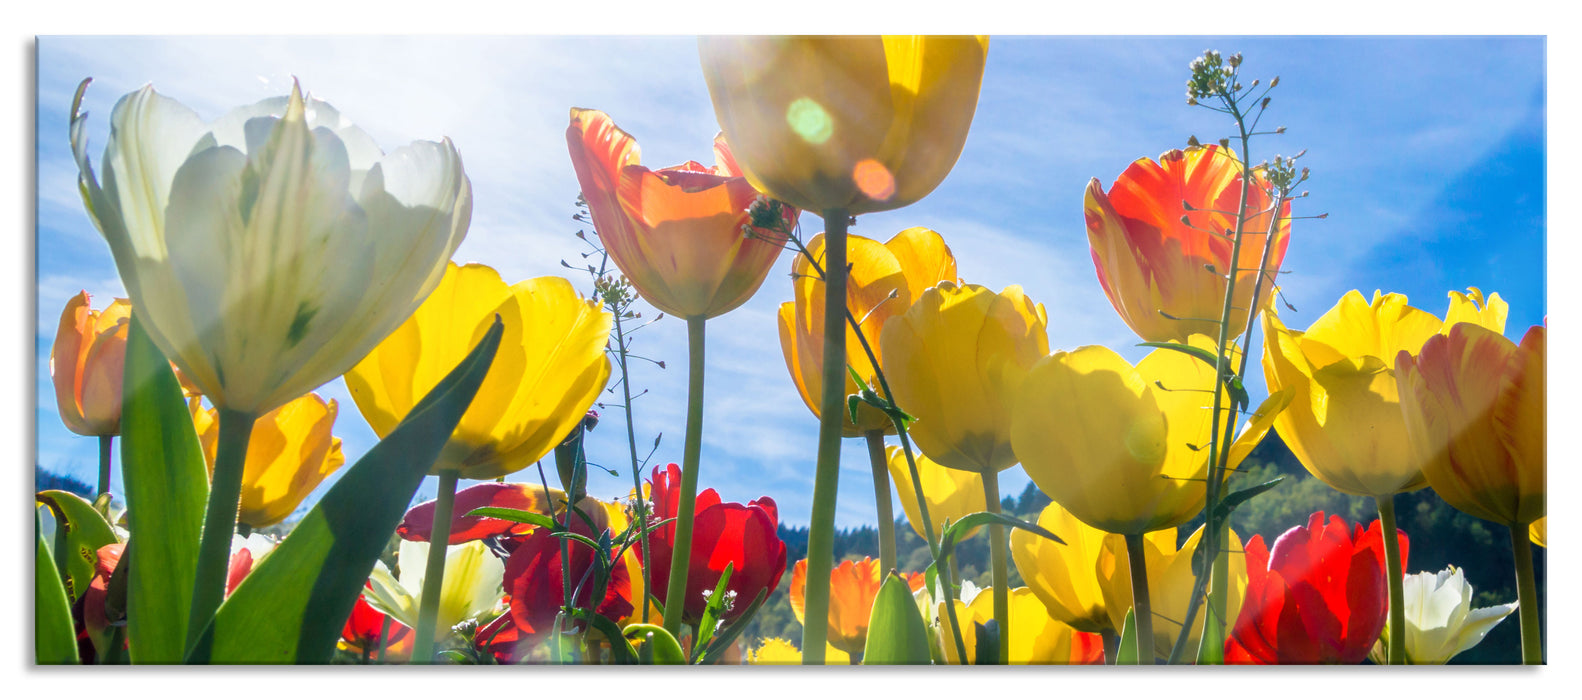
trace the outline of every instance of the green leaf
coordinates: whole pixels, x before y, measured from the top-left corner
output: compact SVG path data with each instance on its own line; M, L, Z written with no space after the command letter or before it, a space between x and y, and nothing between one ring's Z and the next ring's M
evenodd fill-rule
M858 419L858 409L862 402L861 398L858 394L847 395L847 409L852 423L857 423Z
M516 523L529 524L554 530L560 529L558 523L548 516L544 514L509 508L497 507L481 507L464 514L464 517L484 517L503 520Z
M1223 624L1211 624L1213 615L1208 606L1204 605L1205 628L1202 635L1197 660L1197 665L1224 665L1224 649L1225 645Z
M654 665L686 665L686 658L679 644L671 634L662 627L657 625L640 623L627 626L622 635L628 639L638 635L646 639L643 646L645 655L651 654Z
M184 657L186 628L210 477L188 407L169 363L142 328L139 312L133 311L125 352L121 450L130 543L136 542L138 564L128 570L127 617L130 658L135 664L178 664Z
M618 665L631 665L637 662L637 652L624 637L619 627L612 621L602 615L595 613L587 616L592 627L602 633L610 643L614 663Z
M189 662L247 663L325 663L330 660L344 624L375 563L415 493L475 395L498 349L503 326L497 318L472 352L411 410L410 414L343 475L282 543L249 574L221 607L195 647ZM140 548L135 572L147 563Z
M77 664L79 660L71 612L60 574L43 535L41 515L35 511L36 556L35 563L34 625L35 664Z
M867 639L863 656L863 665L928 664L932 661L929 646L926 626L907 583L893 572L888 572L876 596L870 616Z
M1002 513L976 512L966 516L946 527L942 535L945 546L953 546L957 540L968 532L985 525L998 524L1030 532L1062 545L1066 544L1054 533L1038 525Z
M1216 508L1216 519L1222 521L1237 507L1254 497L1272 489L1285 479L1282 477L1278 477L1269 481L1227 494L1220 502Z
M727 588L735 566L732 562L728 562L706 602L705 609L700 621L696 627L692 662L696 663L703 656L703 652L713 635L724 609L724 604Z
M744 632L749 622L756 614L767 598L768 590L761 590L752 603L728 626L722 631L715 635L708 646L701 662L704 666L716 664L727 651L732 643Z
M1115 665L1138 665L1139 654L1136 624L1133 610L1128 610L1122 628Z
M48 506L56 522L53 554L56 570L62 574L68 599L74 602L87 587L95 574L97 559L97 551L100 547L118 542L114 530L92 503L70 492L54 490L36 493L36 500Z

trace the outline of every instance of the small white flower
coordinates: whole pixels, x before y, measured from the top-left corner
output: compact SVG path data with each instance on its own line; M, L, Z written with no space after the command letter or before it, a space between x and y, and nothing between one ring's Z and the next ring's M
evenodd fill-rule
M1478 609L1470 609L1474 591L1458 567L1452 566L1437 573L1424 572L1405 576L1403 584L1404 613L1407 625L1405 659L1412 664L1444 664L1456 655L1477 645L1494 626L1518 608L1518 603L1513 603ZM1384 663L1389 630L1387 621L1380 640L1370 652L1370 658L1377 663Z
M503 594L504 562L490 552L481 540L448 547L438 615L435 628L437 638L442 637L458 624L492 610ZM398 551L399 578L392 575L382 562L376 564L370 578L372 586L367 592L367 602L377 610L414 629L417 625L419 601L425 577L429 543L403 541Z

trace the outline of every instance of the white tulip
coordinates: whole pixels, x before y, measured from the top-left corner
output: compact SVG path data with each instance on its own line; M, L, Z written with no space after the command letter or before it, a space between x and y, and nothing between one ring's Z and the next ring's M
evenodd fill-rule
M491 611L503 595L504 562L489 551L481 540L449 547L447 551L437 619L435 627L436 639L442 638L457 624ZM392 576L382 562L377 564L370 577L371 589L367 591L366 601L373 607L411 628L416 628L419 609L419 598L424 584L429 543L402 541L398 551L399 578Z
M1472 610L1473 587L1465 581L1462 569L1452 566L1437 573L1425 572L1404 576L1404 612L1407 625L1405 659L1412 664L1444 664L1456 655L1477 645L1494 626L1518 608L1517 602ZM1386 657L1385 643L1389 638L1388 620L1385 629L1369 656L1375 663L1384 664Z
M91 218L106 238L136 313L153 341L217 406L256 415L271 410L346 372L409 316L438 284L471 219L471 186L451 141L419 141L384 155L371 138L324 101L303 97L295 84L291 94L236 109L207 125L189 108L146 87L122 97L113 109L110 135L96 177L87 153L86 114L78 114L85 81L72 105L71 137L81 192Z

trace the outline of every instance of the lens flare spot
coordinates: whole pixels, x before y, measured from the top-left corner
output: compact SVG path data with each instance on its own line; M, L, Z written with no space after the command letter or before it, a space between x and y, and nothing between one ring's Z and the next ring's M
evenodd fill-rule
M873 159L864 159L855 165L853 175L854 180L858 188L869 198L876 201L886 201L895 194L895 178L885 166Z
M807 97L801 97L792 102L788 108L786 118L788 124L801 138L814 145L821 145L831 137L833 130L833 123L829 114L817 101Z

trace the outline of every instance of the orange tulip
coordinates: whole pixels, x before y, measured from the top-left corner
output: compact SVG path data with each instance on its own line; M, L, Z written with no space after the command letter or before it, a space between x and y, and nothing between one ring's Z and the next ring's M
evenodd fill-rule
M1546 516L1545 387L1546 327L1534 325L1517 345L1498 332L1472 323L1457 323L1448 333L1429 337L1416 358L1404 349L1396 357L1395 372L1400 388L1400 402L1408 440L1429 484L1443 500L1472 516L1522 529Z
M61 418L70 431L87 436L113 436L119 433L122 399L122 382L126 339L130 320L131 306L129 300L117 298L103 311L92 311L89 296L85 291L69 300L63 312L51 352L50 368Z
M664 312L686 318L719 316L741 305L756 292L782 249L783 235L755 228L752 237L742 233L751 221L751 209L760 196L742 175L722 137L715 138L716 167L710 169L694 161L655 171L640 165L640 150L634 138L623 131L602 111L572 108L566 137L581 189L606 252L645 300ZM797 213L792 207L781 208L786 229L795 225Z
M1085 211L1091 251L1101 285L1120 317L1144 340L1159 342L1185 339L1194 332L1217 338L1231 260L1232 241L1222 233L1235 227L1235 212L1241 197L1241 164L1229 150L1209 146L1166 152L1157 163L1147 157L1136 160L1105 193L1096 177L1089 182L1085 197ZM1240 257L1236 264L1236 307L1248 309L1269 226L1270 198L1261 183L1248 192L1247 205L1250 216L1244 228ZM1288 244L1289 219L1278 226L1259 295L1260 308L1266 306ZM1229 332L1234 336L1246 329L1247 313L1232 311ZM1282 218L1289 216L1288 204L1279 212Z
M883 244L857 235L848 235L849 276L847 282L847 308L859 322L865 338L882 365L879 336L887 319L902 314L929 288L941 281L957 281L955 259L939 234L922 226L904 230ZM825 282L804 256L797 256L793 266L794 301L782 303L779 315L780 338L787 366L801 396L816 417L819 412L824 326ZM853 438L875 429L894 435L893 426L887 415L864 403L858 407L856 424L845 414L842 434ZM877 372L851 328L847 324L847 363L868 385L878 391ZM808 251L816 260L824 260L825 236L820 233L808 243ZM845 394L858 393L856 381L847 376Z
M879 561L868 557L858 561L844 561L831 571L828 635L828 644L848 654L861 654L865 647L868 624L874 601L883 579ZM798 621L804 622L804 599L807 580L807 559L797 561L793 571L790 592L791 607ZM912 591L918 591L925 583L923 573L904 574Z

